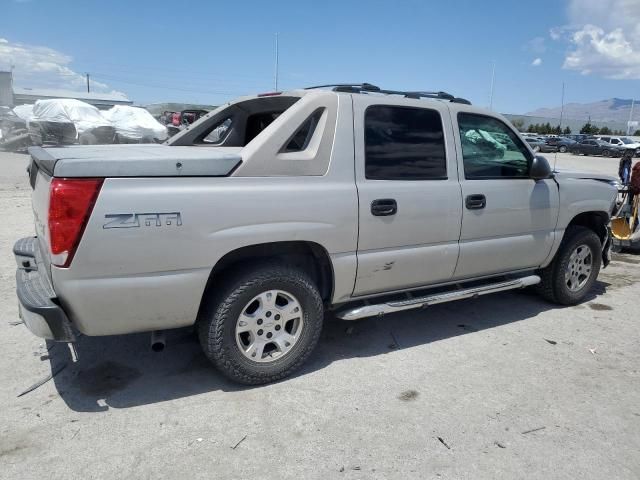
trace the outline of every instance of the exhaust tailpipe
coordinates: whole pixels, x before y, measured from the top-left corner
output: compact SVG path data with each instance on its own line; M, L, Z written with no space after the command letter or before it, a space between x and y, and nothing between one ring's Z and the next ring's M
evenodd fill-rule
M151 334L151 347L152 351L157 352L162 352L164 349L166 344L166 340L164 331L152 331Z

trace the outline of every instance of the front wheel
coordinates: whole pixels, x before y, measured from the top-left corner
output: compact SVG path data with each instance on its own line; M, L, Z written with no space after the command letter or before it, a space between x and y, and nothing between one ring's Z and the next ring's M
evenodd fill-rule
M540 271L541 282L538 286L538 290L544 298L552 302L564 305L574 305L583 301L593 286L598 276L602 261L601 254L601 243L599 237L591 230L584 227L570 226L567 230L557 253L552 263Z
M567 151L567 147L565 146L560 146L559 148L559 152L562 153L566 153Z
M218 294L206 299L199 319L198 330L200 342L207 357L224 375L237 382L250 385L264 384L287 377L300 367L312 353L319 339L323 321L323 303L317 287L307 273L294 267L269 262L250 268L243 269L225 283Z

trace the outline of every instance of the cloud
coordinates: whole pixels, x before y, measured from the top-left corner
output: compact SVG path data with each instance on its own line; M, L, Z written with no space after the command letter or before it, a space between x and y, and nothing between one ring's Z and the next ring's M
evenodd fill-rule
M532 61L531 66L536 67L541 65L542 63L542 59L538 57L539 58L536 58Z
M6 70L13 69L15 85L21 87L46 88L64 89L82 91L86 88L86 78L69 67L72 62L72 57L49 47L27 45L10 41L4 38L0 38L0 70ZM102 93L118 93L103 82L91 81L92 90Z
M570 0L568 11L570 25L551 29L550 36L554 39L565 38L569 45L562 68L579 72L585 75L592 74L614 79L640 79L640 2L636 0Z
M546 49L545 38L540 36L541 37L536 37L532 39L525 45L524 50L537 54L545 53Z

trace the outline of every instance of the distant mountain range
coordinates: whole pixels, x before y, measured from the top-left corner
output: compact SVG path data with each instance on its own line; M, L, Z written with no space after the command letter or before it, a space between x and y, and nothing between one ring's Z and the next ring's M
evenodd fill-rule
M564 119L582 120L586 121L590 118L592 122L607 122L626 123L629 119L632 101L631 99L626 99L612 98L591 103L571 103L565 104L563 115ZM550 108L541 108L527 113L524 115L536 117L560 118L561 110L561 106ZM633 120L640 120L640 102L635 100L633 116Z

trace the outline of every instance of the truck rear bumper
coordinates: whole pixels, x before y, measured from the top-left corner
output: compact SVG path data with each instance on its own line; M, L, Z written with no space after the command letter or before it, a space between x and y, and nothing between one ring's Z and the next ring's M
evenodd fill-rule
M58 305L56 295L45 269L40 256L38 242L36 237L29 237L18 240L14 246L13 250L18 267L16 274L16 282L20 316L29 330L38 337L64 342L71 342L75 340L74 330L63 309Z

